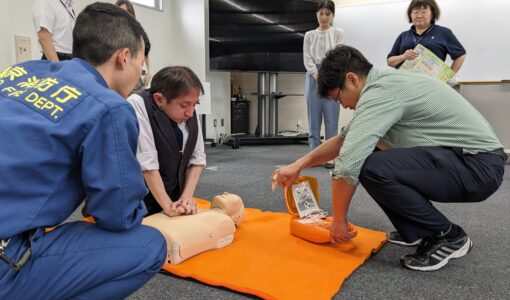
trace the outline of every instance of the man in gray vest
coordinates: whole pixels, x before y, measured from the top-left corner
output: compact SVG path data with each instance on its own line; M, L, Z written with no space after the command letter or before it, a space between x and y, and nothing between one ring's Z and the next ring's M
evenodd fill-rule
M130 96L128 100L135 110L139 123L140 131L137 149L137 158L142 168L144 177L150 192L144 199L149 215L162 211L169 216L196 213L196 204L192 198L201 173L206 163L203 138L199 122L194 108L199 102L199 96L204 92L200 81L194 72L186 67L167 67L156 73L152 80L150 89L142 90Z

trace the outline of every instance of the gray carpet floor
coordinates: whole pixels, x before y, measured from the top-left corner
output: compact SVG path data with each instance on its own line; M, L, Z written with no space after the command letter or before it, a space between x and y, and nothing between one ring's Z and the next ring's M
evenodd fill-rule
M462 259L450 261L449 265L443 269L435 272L414 272L400 267L399 257L414 250L409 248L387 244L349 277L333 299L510 299L510 165L506 165L505 180L499 190L487 200L481 203L467 204L437 204L441 211L454 222L462 226L474 242L474 247L470 253ZM264 210L285 212L281 191L272 193L269 177L276 166L289 163L308 152L308 146L303 144L289 145L261 146L243 146L235 150L223 145L212 148L206 147L208 165L203 174L196 192L197 197L211 199L216 195L227 191L241 196L246 207L254 207ZM183 279L172 275L158 274L128 299L243 299L255 297L216 287L212 287L190 279ZM382 231L395 230L382 211L360 185L351 204L349 215L350 221L357 225ZM331 205L329 172L321 166L305 170L302 174L317 176L320 182L321 208L330 211ZM295 286L296 289L307 289L312 287Z

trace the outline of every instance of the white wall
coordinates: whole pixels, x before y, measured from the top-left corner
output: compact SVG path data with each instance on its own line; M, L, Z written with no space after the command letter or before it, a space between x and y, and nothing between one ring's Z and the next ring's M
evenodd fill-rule
M190 67L202 81L206 79L205 44L206 39L205 32L205 4L204 0L186 0L176 1L169 0L165 3L169 5L163 9L169 12L169 26L160 26L158 30L163 32L170 33L172 41L167 50L167 55L170 60L170 64L174 65L179 64ZM154 20L157 22L161 20Z
M171 28L171 17L170 4L174 0L163 0L163 12L136 5L134 7L137 19L141 24L148 35L151 43L150 60L153 75L162 68L171 64L171 51L173 32L166 30L162 30L165 28ZM116 1L112 0L107 2L113 3ZM75 1L75 3L84 1L85 0ZM95 1L87 0L91 3Z
M211 101L212 105L211 110L211 114L206 116L206 138L216 138L221 133L230 133L231 124L230 115L230 72L207 72L206 75L207 81L209 81L211 85ZM217 127L213 127L213 120L217 119ZM224 119L224 126L221 126L220 119Z
M10 3L10 1L3 1L0 6L0 41L2 41L0 48L0 70L4 70L8 66L11 64L11 53L14 49L14 39L11 33Z
M510 151L510 136L508 116L510 109L510 103L509 99L510 91L510 83L486 83L476 84L460 84L460 92L489 122L492 126L501 143L507 151Z

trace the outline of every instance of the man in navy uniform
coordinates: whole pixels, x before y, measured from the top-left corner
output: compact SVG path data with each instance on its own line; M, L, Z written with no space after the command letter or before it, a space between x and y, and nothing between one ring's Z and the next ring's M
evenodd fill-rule
M0 73L0 128L2 135L0 146L0 258L0 299L33 299L43 297L47 299L87 298L94 299L115 299L124 298L135 291L157 273L165 260L166 244L161 234L154 229L139 224L147 209L142 201L147 191L136 156L138 129L135 113L125 98L133 88L140 75L147 38L140 24L125 11L111 4L95 3L90 5L78 16L73 35L73 60L64 62L34 61L12 66ZM86 197L88 201L88 213L95 218L96 225L80 221L59 225L71 215ZM59 226L48 232L47 227Z

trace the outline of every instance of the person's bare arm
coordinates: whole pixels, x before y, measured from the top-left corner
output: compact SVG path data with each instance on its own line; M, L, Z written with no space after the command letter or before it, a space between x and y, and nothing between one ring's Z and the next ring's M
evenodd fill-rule
M351 200L356 189L356 186L349 184L344 179L332 179L331 187L332 189L332 199L333 221L330 230L331 242L336 243L347 242L357 234L349 232L348 227L349 221L348 223L347 215Z
M38 33L38 39L43 51L45 56L49 60L59 61L55 48L53 44L52 35L46 28L42 27L41 27Z
M452 61L451 69L456 73L458 73L458 72L462 66L466 58L466 54L465 54L461 56Z
M283 188L292 184L299 174L302 169L314 166L326 162L335 158L339 155L340 149L343 143L344 138L338 135L329 139L318 147L315 150L300 158L291 164L280 168L274 171L272 175L273 182Z
M387 62L388 66L395 67L401 63L406 60L410 60L414 59L418 57L418 53L416 51L409 49L411 50L406 50L403 54L399 55L392 56L387 59Z

